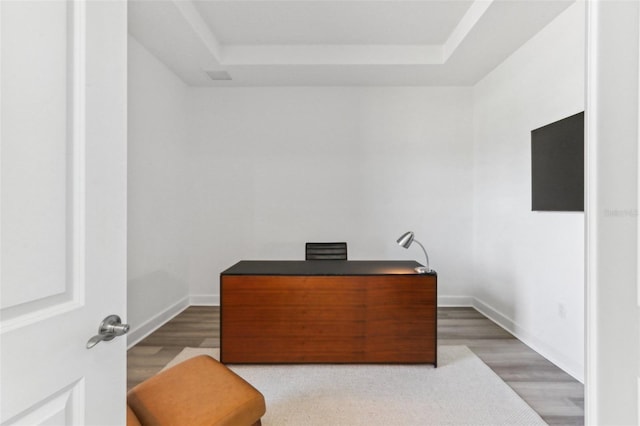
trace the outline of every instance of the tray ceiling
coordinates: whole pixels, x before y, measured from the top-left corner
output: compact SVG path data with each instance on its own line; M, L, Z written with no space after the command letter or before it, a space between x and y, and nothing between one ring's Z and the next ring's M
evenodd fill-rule
M376 1L358 0L220 1L198 0L129 0L129 33L190 86L263 86L278 85L306 86L323 85L473 85L569 6L576 0L428 0L419 1L389 0Z

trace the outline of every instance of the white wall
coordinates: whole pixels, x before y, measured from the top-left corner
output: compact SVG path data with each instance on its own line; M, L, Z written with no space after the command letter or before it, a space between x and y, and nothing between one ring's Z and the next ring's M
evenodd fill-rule
M474 225L475 293L478 308L498 321L543 355L579 379L583 380L584 315L584 213L531 212L531 182L530 131L539 127L584 110L584 2L577 2L475 86L474 91L474 119L475 221Z
M128 320L132 328L127 340L132 344L159 325L172 314L188 305L188 271L189 255L188 248L191 237L190 205L193 201L187 198L186 188L190 187L189 160L186 151L186 86L172 73L134 39L129 37L129 67L128 190Z
M416 259L423 264L424 256L418 246L405 250L394 242L404 231L413 230L430 253L431 266L439 272L439 294L449 296L470 295L472 247L472 118L471 88L318 88L235 88L189 89L189 139L194 159L192 166L197 178L189 193L198 215L193 222L198 232L193 235L190 290L196 299L207 301L207 295L218 295L219 273L241 259L303 259L305 241L348 241L349 259Z

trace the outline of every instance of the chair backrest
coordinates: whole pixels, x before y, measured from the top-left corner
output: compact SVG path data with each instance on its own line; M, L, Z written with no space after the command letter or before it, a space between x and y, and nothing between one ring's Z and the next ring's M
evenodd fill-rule
M305 260L347 260L347 242L334 242L330 243L320 242L307 242L305 249Z

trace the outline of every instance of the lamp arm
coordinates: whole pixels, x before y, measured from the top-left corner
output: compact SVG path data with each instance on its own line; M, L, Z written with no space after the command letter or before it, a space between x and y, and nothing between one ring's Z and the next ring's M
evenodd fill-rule
M416 239L412 240L419 245L422 249L424 252L426 259L426 270L427 272L431 271L429 263L429 258L426 250L422 244Z

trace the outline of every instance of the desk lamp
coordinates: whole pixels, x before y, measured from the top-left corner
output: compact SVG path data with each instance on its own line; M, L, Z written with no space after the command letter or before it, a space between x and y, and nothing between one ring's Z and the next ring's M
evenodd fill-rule
M422 244L418 240L414 238L414 233L410 231L403 234L397 241L398 244L406 249L410 247L413 242L417 243L423 250L426 258L426 267L418 267L414 268L416 272L421 273L427 273L431 272L429 264L429 258L427 252Z

